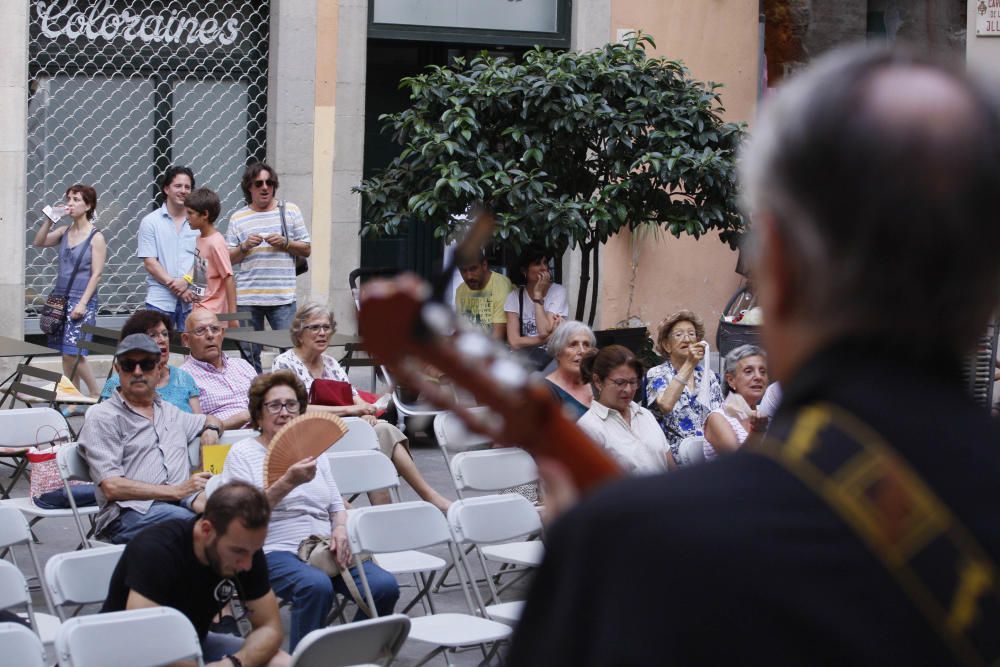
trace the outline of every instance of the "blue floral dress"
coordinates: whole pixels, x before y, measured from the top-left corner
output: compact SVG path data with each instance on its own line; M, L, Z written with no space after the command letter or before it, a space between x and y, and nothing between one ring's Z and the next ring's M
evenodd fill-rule
M656 397L666 389L677 373L669 359L664 363L649 370L646 376L647 402L649 408L653 413L665 435L675 460L680 466L679 448L681 443L685 438L694 436L703 437L703 429L708 416L713 410L722 406L723 401L720 384L714 372L709 371L710 398L708 407L698 402L697 391L692 393L686 385L670 413L664 414L656 404ZM705 370L702 364L695 368L695 387L700 387Z

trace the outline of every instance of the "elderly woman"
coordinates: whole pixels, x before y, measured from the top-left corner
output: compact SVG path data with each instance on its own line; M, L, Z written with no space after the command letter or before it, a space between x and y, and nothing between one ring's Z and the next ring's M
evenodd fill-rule
M132 314L125 323L121 331L121 340L132 333L145 333L155 340L161 352L160 362L157 369L159 376L155 389L164 400L189 413L201 413L199 398L199 389L190 374L179 368L168 365L169 357L169 342L173 327L172 318L165 313L151 310L139 310ZM120 377L115 373L106 382L101 392L101 400L108 399L120 384Z
M659 326L655 344L655 350L665 358L665 362L649 370L646 375L647 403L653 410L670 446L674 460L678 460L680 443L687 437L704 435L703 428L709 413L722 405L721 390L716 376L703 364L707 347L699 341L704 341L704 324L696 314L688 310L681 310L666 318Z
M546 344L547 351L556 361L556 368L545 378L552 393L563 403L566 414L576 421L590 408L593 398L593 392L590 383L583 379L580 369L581 361L596 346L596 339L592 330L586 325L578 321L572 320L561 323L549 338Z
M768 418L759 414L757 408L761 402L768 385L767 359L763 350L755 345L742 345L727 353L724 363L724 375L728 396L723 406L712 411L707 418L704 431L707 443L704 447L705 459L713 459L719 454L734 452L746 442L758 441L766 430Z
M642 365L631 351L620 345L610 345L598 351L592 351L581 361L581 373L592 385L596 396L589 410L578 420L578 425L598 444L605 449L628 473L639 474L662 472L671 467L673 459L665 437L652 413L633 401L643 375Z
M276 595L292 603L288 650L293 652L300 639L311 631L324 626L336 592L347 595L349 590L343 579L345 574L332 578L323 571L299 559L297 552L300 544L312 535L328 536L331 550L343 573L352 560L346 530L346 508L329 467L325 463L309 457L291 466L282 477L264 490L273 509L264 549L271 583ZM270 441L281 427L306 409L307 395L304 386L291 371L280 371L256 377L249 391L249 408L252 426L260 431L259 437L243 439L232 446L226 458L223 475L224 481L242 480L264 489L264 461ZM370 560L362 565L373 596L378 615L391 614L399 596L399 587L394 577ZM350 573L360 587L360 577L356 567L350 567ZM354 620L366 618L360 608Z
M336 324L330 311L321 305L309 302L299 308L292 320L290 333L294 347L277 356L272 365L272 370L291 370L303 384L308 394L314 380L319 379L334 380L350 384L349 378L337 360L325 354L331 337L336 332ZM407 438L396 426L375 417L376 408L359 396L357 391L352 385L353 405L341 406L310 405L308 409L314 411L327 411L340 416L357 416L367 421L374 427L379 443L379 448L393 463L399 473L420 497L446 512L452 502L431 487L422 476L409 452ZM368 494L373 504L386 504L392 501L387 491Z

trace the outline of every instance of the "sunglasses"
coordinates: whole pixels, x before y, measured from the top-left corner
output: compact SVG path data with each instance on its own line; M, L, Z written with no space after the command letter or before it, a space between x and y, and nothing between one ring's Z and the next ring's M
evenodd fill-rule
M277 181L273 179L260 179L253 181L254 187L260 188L265 186L265 184L270 187L273 188L277 187Z
M137 365L140 367L143 372L150 372L159 364L158 360L147 358L141 360L129 359L123 359L119 360L119 364L124 372L130 373L134 371Z

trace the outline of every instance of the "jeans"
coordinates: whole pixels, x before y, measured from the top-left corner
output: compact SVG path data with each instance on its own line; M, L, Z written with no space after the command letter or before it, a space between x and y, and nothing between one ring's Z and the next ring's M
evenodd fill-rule
M298 306L294 300L292 303L275 306L237 305L237 311L251 314L250 322L254 330L259 331L264 330L265 317L272 330L290 329L291 323ZM239 342L242 357L252 365L258 373L262 372L260 357L261 353L261 345Z
M208 632L205 638L201 642L203 662L207 663L220 661L226 656L237 652L242 649L244 642L244 638L234 635Z
M65 486L32 498L32 502L38 507L45 509L67 509L71 507ZM77 507L92 506L96 504L95 490L96 484L82 484L70 486Z
M273 590L278 597L291 602L291 627L289 633L289 653L293 652L299 641L311 631L323 627L333 604L334 592L344 595L350 595L342 575L331 579L326 573L300 560L294 552L273 551L266 554L269 576ZM391 614L399 597L399 586L394 576L376 565L373 561L364 561L363 566L379 617ZM355 566L349 570L363 596L364 590ZM362 620L368 617L359 609L353 620Z
M108 540L114 544L126 544L145 527L149 525L171 519L191 519L195 514L190 510L182 506L155 500L148 512L143 514L133 509L127 508L123 509L118 518L111 522L103 531L100 537Z
M149 303L145 303L145 309L162 313L168 315L171 319L173 323L175 332L183 332L185 329L185 321L192 308L192 303L186 303L182 300L178 298L176 302L177 305L173 311L165 310L157 307Z

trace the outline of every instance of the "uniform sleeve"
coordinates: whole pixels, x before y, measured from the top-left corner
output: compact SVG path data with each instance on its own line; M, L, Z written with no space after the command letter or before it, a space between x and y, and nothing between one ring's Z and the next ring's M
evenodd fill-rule
M302 214L298 206L294 204L286 204L286 224L292 240L311 243L311 239Z
M149 217L144 217L140 224L137 236L137 251L136 256L142 258L157 257L157 247L153 223Z
M81 452L88 465L93 481L98 484L108 478L124 476L122 457L121 436L117 433L112 416L98 412L98 414L91 413L85 422L79 435L78 440Z
M567 291L562 285L554 284L546 298L545 308L546 312L567 317L569 312L567 297Z

